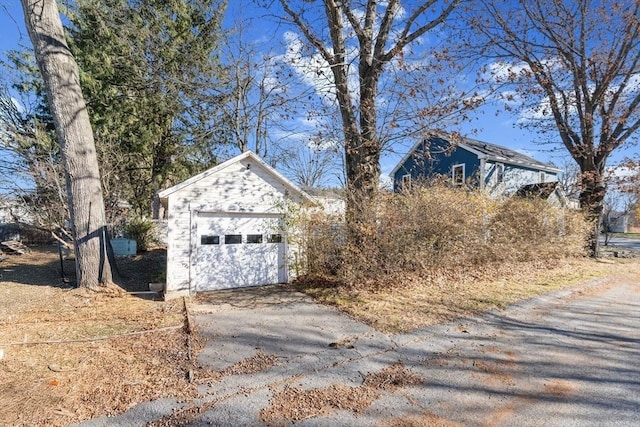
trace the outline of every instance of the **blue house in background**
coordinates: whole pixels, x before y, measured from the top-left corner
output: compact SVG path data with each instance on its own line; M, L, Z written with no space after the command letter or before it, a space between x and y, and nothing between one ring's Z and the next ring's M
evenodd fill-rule
M522 189L546 189L542 197L548 198L557 188L558 175L561 170L522 154L504 147L468 138L456 137L443 133L434 133L419 141L390 173L393 180L394 191L398 192L410 187L413 182L441 176L448 177L453 184L472 186L483 190L496 197L513 195Z

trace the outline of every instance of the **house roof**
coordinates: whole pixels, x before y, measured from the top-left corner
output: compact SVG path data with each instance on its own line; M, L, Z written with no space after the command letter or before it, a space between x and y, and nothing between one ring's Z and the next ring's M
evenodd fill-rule
M243 160L249 159L279 181L293 194L310 203L316 203L315 199L266 163L254 153L250 151L245 152L211 168L182 182L162 191L158 194L161 199L165 199L174 193L205 178L223 170L228 167Z
M477 151L485 156L486 159L498 162L502 162L511 164L524 166L551 172L559 173L561 170L550 165L539 161L516 151L501 146L467 138L464 138L462 143L458 144L462 147Z
M543 171L555 173L561 172L561 170L542 162L536 160L523 154L505 147L465 137L461 137L457 143L456 146L467 150L477 155L480 159L484 159L492 161L531 168ZM443 139L446 141L453 139L451 135L443 132L435 132L419 140L403 158L393 170L391 173L392 177L399 170L406 161L418 148L424 140L434 137Z

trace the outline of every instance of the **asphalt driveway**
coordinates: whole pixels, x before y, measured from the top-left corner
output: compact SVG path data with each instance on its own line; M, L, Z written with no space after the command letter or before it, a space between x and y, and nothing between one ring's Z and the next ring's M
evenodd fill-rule
M630 249L636 251L640 251L640 238L620 237L609 237L608 247L613 247L626 249ZM602 244L604 244L604 236L601 239Z
M356 409L348 404L328 404L317 414L296 418L295 425L308 426L434 425L501 426L640 426L640 278L633 282L593 282L570 291L558 292L475 318L419 330L409 334L388 336L380 333L328 307L315 304L304 295L281 288L271 288L210 294L202 306L196 307L196 320L208 342L199 361L214 371L223 371L260 355L269 357L273 364L258 372L225 376L200 387L202 398L192 402L179 402L169 399L138 405L119 417L94 419L81 425L88 426L141 426L175 412L174 418L164 418L165 425L182 424L195 425L258 426L267 424L288 425L292 418L266 418L265 414L277 414L276 397L293 390L328 390L340 385L342 390L357 395L366 385L366 378L392 366L401 367L412 374L413 382L395 387L379 387L368 405Z

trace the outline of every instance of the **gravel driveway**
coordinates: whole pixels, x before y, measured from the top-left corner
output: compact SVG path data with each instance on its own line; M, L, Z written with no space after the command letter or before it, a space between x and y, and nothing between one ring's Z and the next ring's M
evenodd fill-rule
M246 374L227 375L201 387L202 398L192 402L179 402L169 399L139 405L119 417L93 419L82 426L141 426L175 412L175 416L162 419L164 424L248 426L273 425L326 426L344 425L359 426L439 425L444 426L640 426L640 279L635 282L593 282L569 291L557 292L472 319L427 328L403 335L386 336L328 307L317 305L304 295L277 287L210 294L204 304L195 307L201 334L209 340L198 361L214 371L225 371L247 360L270 360L262 371Z

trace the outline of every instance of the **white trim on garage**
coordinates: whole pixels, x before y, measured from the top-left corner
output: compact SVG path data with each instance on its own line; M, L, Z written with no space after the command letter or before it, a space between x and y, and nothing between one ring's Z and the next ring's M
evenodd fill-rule
M306 202L315 204L316 200L305 192L299 187L267 164L254 153L251 151L247 151L239 155L201 173L158 193L159 197L163 199L180 190L199 181L219 172L228 167L246 159L251 160L260 165L266 171L296 194L303 198ZM248 166L247 170L250 170L250 166Z
M169 297L199 291L198 284L208 280L206 289L224 288L231 285L246 286L266 284L266 277L275 282L289 281L288 262L289 249L283 223L290 204L317 204L315 200L249 151L238 156L159 193L160 197L166 201L168 216L167 257L167 278L165 296ZM220 227L235 225L243 230L237 233L243 235L241 245L233 248L213 243L225 237ZM268 222L275 220L281 225L282 243L268 242L266 226L262 230L258 225L263 220ZM213 222L206 226L213 230L209 237L212 243L200 246L213 246L208 248L199 247L199 235L198 224L203 227L203 217L209 217ZM248 235L262 235L260 243L245 243ZM225 277L229 274L236 274L238 279ZM210 263L211 267L204 268L202 262ZM223 278L217 283L213 283L219 277ZM274 272L272 268L274 264L278 270Z

